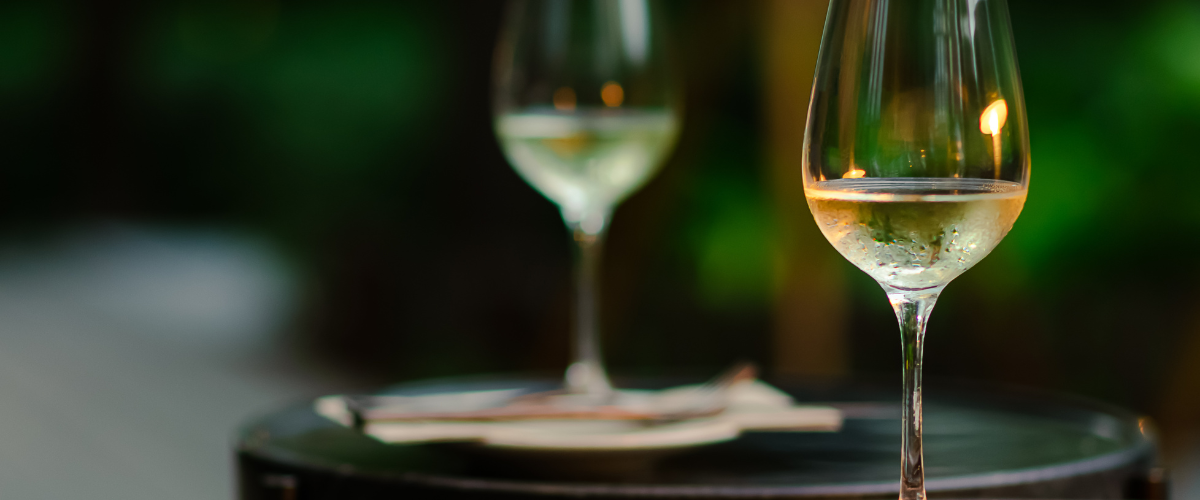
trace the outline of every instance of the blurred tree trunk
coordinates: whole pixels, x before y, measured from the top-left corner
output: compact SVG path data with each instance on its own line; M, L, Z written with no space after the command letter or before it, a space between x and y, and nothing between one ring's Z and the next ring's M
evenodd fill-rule
M840 257L825 240L814 223L806 204L802 184L802 148L807 109L828 0L767 0L764 12L764 90L769 141L770 176L781 233L778 261L773 364L777 373L784 375L817 376L837 376L848 371L848 352L845 331L845 288Z
M1185 333L1175 359L1167 361L1175 363L1165 382L1166 388L1163 394L1159 411L1159 422L1162 427L1162 437L1163 455L1168 465L1176 466L1190 454L1195 452L1193 447L1200 445L1200 324Z

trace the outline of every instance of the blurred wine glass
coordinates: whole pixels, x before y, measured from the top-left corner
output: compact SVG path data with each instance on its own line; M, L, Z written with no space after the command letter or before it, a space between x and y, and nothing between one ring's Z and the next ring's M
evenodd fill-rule
M876 280L884 289L897 315L902 335L905 386L901 500L925 499L922 447L921 362L926 320L944 286L990 253L1011 228L1023 207L1029 182L1030 162L1026 112L1005 0L831 0L822 42L804 142L804 189L810 208L823 234L845 258Z
M558 206L576 245L575 270L574 355L566 374L566 388L573 393L606 398L612 389L602 363L599 341L597 302L597 276L603 241L615 206L649 180L673 147L680 124L679 94L664 53L664 31L654 3L647 0L517 0L510 4L494 60L494 127L505 155L518 174L535 189Z

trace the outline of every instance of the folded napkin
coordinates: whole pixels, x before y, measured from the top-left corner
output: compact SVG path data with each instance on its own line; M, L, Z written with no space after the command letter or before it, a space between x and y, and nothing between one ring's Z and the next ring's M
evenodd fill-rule
M433 394L414 396L325 396L313 403L317 413L342 425L359 429L365 434L385 443L473 442L492 447L570 450L612 450L681 447L732 440L745 431L839 431L843 419L840 411L829 406L796 405L790 396L742 371L709 384L683 386L662 390L616 390L597 405L596 398L555 392L527 394L524 389L510 389Z

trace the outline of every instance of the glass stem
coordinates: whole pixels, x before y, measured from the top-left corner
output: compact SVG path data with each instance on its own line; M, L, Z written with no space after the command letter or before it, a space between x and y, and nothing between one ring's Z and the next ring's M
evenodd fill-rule
M924 473L922 443L922 394L921 379L923 344L927 319L943 287L915 291L899 290L884 285L884 289L896 314L902 336L904 397L903 412L902 476L899 500L925 500Z
M612 388L603 366L599 342L598 289L597 285L606 225L594 232L585 231L586 224L571 224L576 249L574 263L576 293L574 321L574 358L566 373L566 389L572 393L601 397L611 394Z

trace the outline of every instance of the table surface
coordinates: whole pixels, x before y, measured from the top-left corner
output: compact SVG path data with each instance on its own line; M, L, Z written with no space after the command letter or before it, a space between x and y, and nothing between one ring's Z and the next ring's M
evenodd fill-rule
M878 385L847 385L818 388L784 384L776 384L802 402L830 403L843 409L847 417L842 431L834 433L761 432L748 434L732 442L698 448L666 457L641 473L612 480L577 480L566 476L555 478L542 468L542 477L511 464L527 459L507 455L493 461L465 445L385 445L321 418L306 403L259 419L243 429L239 446L242 454L284 464L435 487L503 490L513 492L681 495L720 491L737 496L802 495L823 492L871 495L897 491L900 432L899 387L889 391ZM1102 475L1152 462L1155 452L1153 433L1136 415L1088 401L991 388L954 386L933 382L926 385L925 448L927 486L930 491L955 492ZM400 394L521 387L538 390L554 386L547 380L482 378L409 384L385 391ZM666 383L649 381L633 386L652 387Z

